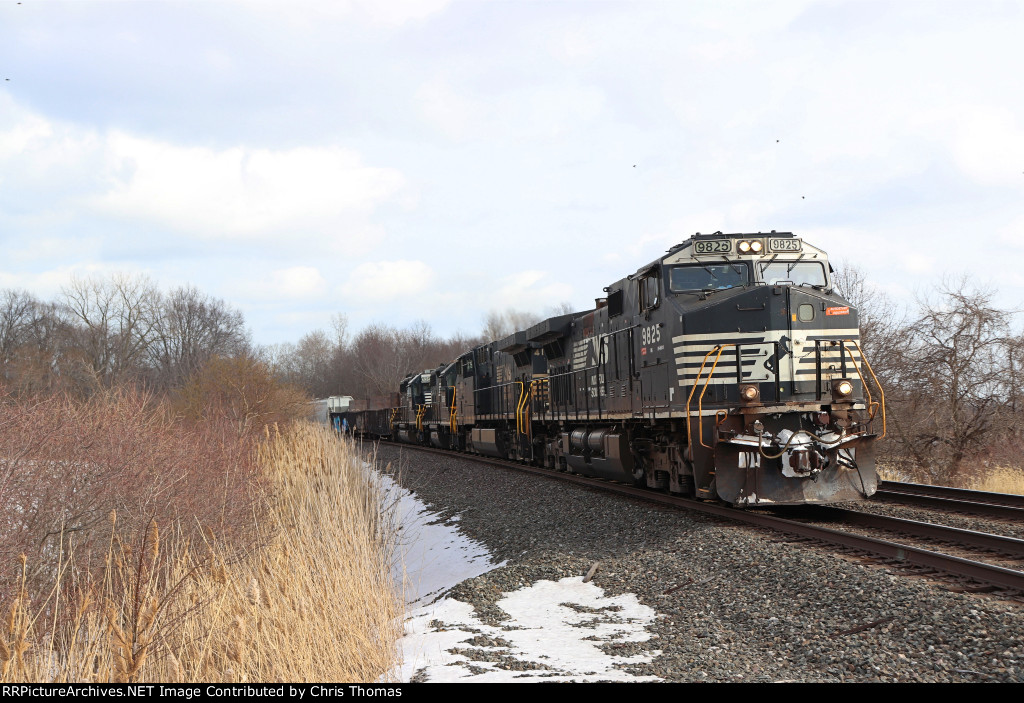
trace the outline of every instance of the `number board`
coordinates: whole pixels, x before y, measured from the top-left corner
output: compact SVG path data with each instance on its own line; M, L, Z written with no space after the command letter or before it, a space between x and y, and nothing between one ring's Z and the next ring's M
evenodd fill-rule
M798 252L802 250L802 240L795 238L769 238L769 252Z
M694 254L707 254L732 253L732 240L705 240L703 241L698 241L694 243Z

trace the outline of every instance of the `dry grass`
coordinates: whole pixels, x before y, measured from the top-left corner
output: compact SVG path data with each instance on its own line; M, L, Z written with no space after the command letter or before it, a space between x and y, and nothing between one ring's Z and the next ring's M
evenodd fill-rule
M1011 466L984 467L969 475L962 476L959 481L933 477L928 472L917 470L912 466L880 461L878 465L879 476L886 481L898 481L941 485L974 490L1024 495L1024 468Z
M965 487L977 490L1024 495L1024 469L1017 467L998 466L987 470L972 480L970 485Z
M30 593L26 586L27 558L20 559L21 586L3 605L0 627L0 682L136 682L376 681L396 665L396 642L401 633L401 599L395 594L390 568L394 529L383 507L382 492L351 447L324 428L305 424L270 434L259 446L259 462L270 490L264 522L257 526L262 546L239 553L236 546L220 542L210 528L202 530L203 540L190 538L181 525L160 526L153 520L146 529L126 533L113 512L108 518L110 535L104 567L90 571L78 568L72 540L54 560L52 585L46 593Z

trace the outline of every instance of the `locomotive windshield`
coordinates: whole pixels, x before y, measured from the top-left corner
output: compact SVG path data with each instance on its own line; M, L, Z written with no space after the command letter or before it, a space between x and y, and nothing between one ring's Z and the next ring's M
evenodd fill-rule
M749 284L749 270L744 262L720 264L701 264L671 267L669 277L669 287L672 292L679 292L699 290L721 290Z
M790 282L794 285L807 285L823 287L827 285L824 268L820 262L802 261L773 261L760 263L761 278L766 283L772 285L783 282Z

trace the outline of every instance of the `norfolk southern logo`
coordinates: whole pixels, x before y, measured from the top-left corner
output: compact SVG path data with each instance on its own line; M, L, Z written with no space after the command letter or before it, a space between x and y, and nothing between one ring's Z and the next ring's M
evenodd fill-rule
M790 339L783 335L778 342L778 351L765 360L763 365L767 370L773 374L777 374L780 362L792 353L789 345Z

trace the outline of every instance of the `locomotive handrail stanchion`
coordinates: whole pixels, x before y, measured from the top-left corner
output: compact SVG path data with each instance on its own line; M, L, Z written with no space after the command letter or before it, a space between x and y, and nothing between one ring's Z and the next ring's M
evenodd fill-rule
M884 390L877 378L865 356L859 344L856 340L851 339L849 340L841 340L841 344L846 341L848 341L855 345L860 355L861 360L867 368L878 389L881 401L880 403L882 415L883 432L879 439L883 438L887 435L886 414ZM862 382L862 384L868 396L869 406L872 404L870 391L858 364L854 362L854 366ZM874 419L874 414L873 412L870 419ZM876 409L879 404L875 403Z
M516 422L516 429L518 434L523 434L521 422L520 410L522 402L525 396L524 385L520 380L512 384L520 386L520 395L516 402L515 414Z
M690 406L698 384L709 357L717 351L717 355L705 381L700 395L698 399L698 439L701 445L710 449L714 447L704 443L702 433L702 400L724 349L731 346L738 346L738 343L724 343L716 345L706 353L687 399L686 408L687 441L692 442L690 418L691 417Z
M522 414L523 434L532 439L532 420L531 403L534 393L534 386L540 381L536 380L531 380L529 386L524 389L524 396L522 404Z
M815 340L815 371L816 397L818 401L821 401L823 396L822 389L822 370L821 347L822 340Z
M694 380L690 393L687 398L686 407L686 418L687 440L692 447L691 425L690 420L691 416L690 405L698 383L709 356L715 351L716 346L710 350L705 356Z
M701 445L712 450L713 446L703 443L702 422L702 400L712 377L716 369L724 349L728 346L737 346L737 343L726 343L717 345L718 353L705 381L704 386L698 400L698 429L699 433L698 437Z
M873 400L870 389L864 377L856 360L852 359L853 355L851 354L851 358L854 367L862 383L862 387L867 397L867 402L869 414L869 421L873 420L879 408L879 403ZM870 365L866 360L863 353L858 343L852 339L847 339L843 340L837 340L840 346L840 355L842 359L846 353L845 342L853 343L857 348L861 359L870 370ZM882 437L884 437L886 432L886 427L884 405L884 392L880 385L872 370L871 374L881 395L882 400L883 422L883 432Z
M452 434L456 434L457 430L456 428L457 424L456 414L457 410L456 395L457 397L457 388L453 386L452 403L450 411L450 426Z

